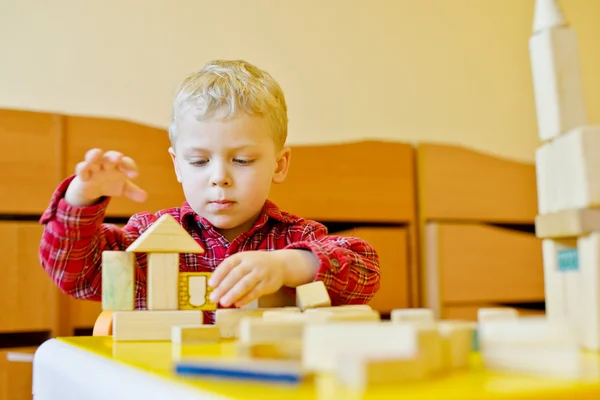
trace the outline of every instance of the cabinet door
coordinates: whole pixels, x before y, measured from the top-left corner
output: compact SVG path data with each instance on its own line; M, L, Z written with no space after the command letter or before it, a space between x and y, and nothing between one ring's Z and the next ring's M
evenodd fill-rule
M409 306L408 267L409 263L408 236L408 228L402 227L360 227L353 230L334 233L343 236L353 236L361 238L368 242L377 252L379 256L381 273L380 289L369 303L373 309L385 314L396 308L405 308Z
M61 129L61 117L51 114L0 109L0 193L4 194L0 199L0 213L11 214L31 214L43 212L48 205L50 198L60 179Z
M533 234L479 224L428 223L426 227L425 238L427 288L429 307L436 308L443 304L460 305L466 303L503 303L536 302L545 301L541 241Z
M11 348L0 350L0 400L32 400L32 365L31 361L9 361L7 358L8 353L18 353L24 355L32 355L35 351L37 347L28 347L24 348Z
M138 166L139 176L134 182L148 193L148 198L146 202L141 204L125 198L116 198L112 200L106 215L128 217L139 211L148 211L153 212L163 208L180 206L184 200L182 188L176 179L172 162L168 153L169 143L167 131L124 121L97 118L77 117L65 117L66 151L66 168L67 174L73 173L77 163L82 160L87 150L94 148L120 151L134 159Z
M480 308L485 308L510 307L516 309L520 316L542 316L546 314L543 310L527 309L512 306L504 304L485 304L468 305L450 305L442 307L441 319L456 320L460 320L477 321L477 313Z
M43 227L35 222L0 222L0 254L2 254L2 261L0 265L0 273L3 277L0 281L0 304L2 304L2 311L0 315L0 332L37 331L49 331L53 329L54 308L58 290L41 266L38 256L38 250Z

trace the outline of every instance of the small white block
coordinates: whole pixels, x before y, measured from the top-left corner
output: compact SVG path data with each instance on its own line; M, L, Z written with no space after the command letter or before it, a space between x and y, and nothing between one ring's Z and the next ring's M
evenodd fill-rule
M219 327L212 325L178 325L172 327L171 340L173 344L190 344L210 342L218 342L220 339L220 331Z
M393 322L409 322L430 323L434 323L435 319L434 314L432 309L422 308L411 308L407 309L395 309L391 311L390 320Z
M310 283L298 286L296 289L296 296L297 306L304 310L310 308L323 307L327 307L331 306L331 300L323 281L315 281Z
M507 307L500 307L494 308L493 306L489 308L479 308L477 313L479 322L484 322L496 320L515 319L519 317L518 311L516 309Z

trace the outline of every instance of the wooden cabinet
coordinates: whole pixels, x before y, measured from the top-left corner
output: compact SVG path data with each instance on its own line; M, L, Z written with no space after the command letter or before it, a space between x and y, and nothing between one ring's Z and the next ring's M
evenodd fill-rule
M61 172L62 134L62 117L57 115L41 113L0 109L0 163L1 167L0 184L0 214L19 214L40 213L44 211L52 193L59 181Z
M26 360L20 361L9 361L7 357L9 353L17 353L25 355L30 355L34 353L36 349L35 347L29 347L25 348L12 348L0 350L0 400L32 400L32 363Z
M544 288L541 243L534 235L534 220L537 213L536 165L508 160L458 146L424 143L417 146L417 176L421 266L422 305L435 310L438 317L453 315L471 315L476 308L493 304L544 303Z
M491 302L495 301L514 302L541 301L544 297L544 288L541 244L534 234L521 232L480 224L462 224L428 223L426 229L426 246L432 257L430 257L430 268L436 268L439 275L439 290L442 303L481 302Z
M36 222L0 222L0 253L2 257L0 287L0 304L2 304L2 311L0 315L0 332L43 331L52 331L55 327L56 312L55 308L58 291L40 265L38 257L38 250L43 227Z

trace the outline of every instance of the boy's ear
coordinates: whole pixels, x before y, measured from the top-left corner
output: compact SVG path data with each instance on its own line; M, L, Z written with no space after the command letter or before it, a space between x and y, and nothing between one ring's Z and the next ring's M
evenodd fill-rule
M291 159L291 149L285 146L280 152L277 159L272 181L274 183L278 184L283 182L288 172Z
M174 167L175 172L177 179L178 182L181 183L181 176L176 160L176 156L175 151L172 146L168 150L169 153L171 157Z

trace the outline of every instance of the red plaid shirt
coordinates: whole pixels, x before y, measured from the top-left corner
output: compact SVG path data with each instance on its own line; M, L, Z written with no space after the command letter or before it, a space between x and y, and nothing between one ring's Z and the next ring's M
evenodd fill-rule
M143 212L133 215L122 229L112 224L102 223L110 199L106 198L98 204L86 207L72 207L63 198L73 175L62 182L53 195L49 206L40 219L45 226L39 250L42 266L59 288L66 294L79 299L101 300L101 255L104 250L124 250L132 243L154 222L165 213L171 214L182 226L205 250L205 254L181 254L180 272L211 272L228 256L237 252L254 250L303 249L311 251L319 258L320 264L315 280L322 280L328 289L333 305L367 303L380 288L380 271L377 253L369 244L358 238L328 235L327 228L321 224L282 211L268 199L259 217L250 231L240 235L230 243L205 219L195 213L186 201L181 207L162 210L156 213ZM137 253L136 258L135 309L146 309L146 253ZM213 323L215 313L207 312L206 316Z

